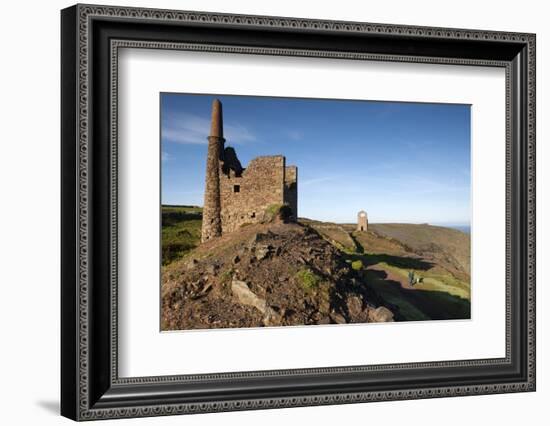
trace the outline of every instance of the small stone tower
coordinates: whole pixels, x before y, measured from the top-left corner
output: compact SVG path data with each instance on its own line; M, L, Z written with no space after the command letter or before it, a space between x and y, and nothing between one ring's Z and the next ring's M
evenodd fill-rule
M361 210L358 214L357 219L358 217L357 224L357 231L365 231L365 233L368 229L368 219L367 214L365 211Z
M212 111L210 135L208 137L208 144L206 170L206 179L201 238L202 242L221 236L222 232L219 172L220 173L219 166L224 146L222 114L222 104L218 99L214 99L212 106Z

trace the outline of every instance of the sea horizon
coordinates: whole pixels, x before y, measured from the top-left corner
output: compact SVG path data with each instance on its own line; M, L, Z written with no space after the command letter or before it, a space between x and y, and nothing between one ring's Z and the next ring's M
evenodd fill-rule
M454 229L458 230L469 235L470 233L471 235L471 226L469 225L443 225L443 226Z

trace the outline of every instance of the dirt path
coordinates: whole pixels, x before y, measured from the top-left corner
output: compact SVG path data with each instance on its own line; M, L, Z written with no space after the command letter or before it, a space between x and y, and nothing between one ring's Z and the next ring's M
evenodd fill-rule
M368 270L386 273L386 280L392 281L400 283L401 287L405 289L412 290L417 290L409 284L408 279L396 273L381 267L377 265L373 265L366 268Z
M371 278L370 284L377 283L377 289L383 297L388 297L389 295L398 296L398 300L402 301L418 310L430 319L438 319L469 318L470 314L470 306L469 301L445 292L428 290L412 286L409 284L407 279L395 273L380 267L372 266L365 269L375 276ZM401 308L402 302L395 302ZM414 319L406 317L409 315L404 314L406 319Z

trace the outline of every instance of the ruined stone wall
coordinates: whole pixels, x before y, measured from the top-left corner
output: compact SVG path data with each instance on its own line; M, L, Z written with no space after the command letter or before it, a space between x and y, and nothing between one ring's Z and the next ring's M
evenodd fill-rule
M237 230L243 223L256 223L262 220L264 212L272 204L283 204L284 200L285 174L285 158L281 156L265 156L253 159L247 167L238 175L233 169L229 169L220 162L220 191L222 234Z
M225 147L225 140L223 134L222 103L216 98L212 104L212 112L210 134L208 138L208 144L204 201L201 241L204 242L236 230L245 223L256 223L263 220L266 209L272 205L288 204L294 213L291 219L297 220L297 168L293 166L285 167L285 157L280 155L276 156L265 156L254 158L244 170L233 147Z
M292 219L297 221L298 215L298 192L297 183L298 185L297 166L287 166L285 169L284 201L287 205L288 204L292 211Z

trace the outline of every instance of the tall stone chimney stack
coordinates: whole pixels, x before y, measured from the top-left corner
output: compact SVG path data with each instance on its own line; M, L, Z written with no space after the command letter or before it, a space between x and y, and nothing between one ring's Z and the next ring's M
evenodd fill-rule
M220 187L219 181L220 165L225 140L223 136L222 104L218 99L214 99L212 106L211 125L210 134L208 137L208 145L206 169L206 180L202 224L201 241L204 242L222 235L221 214Z

